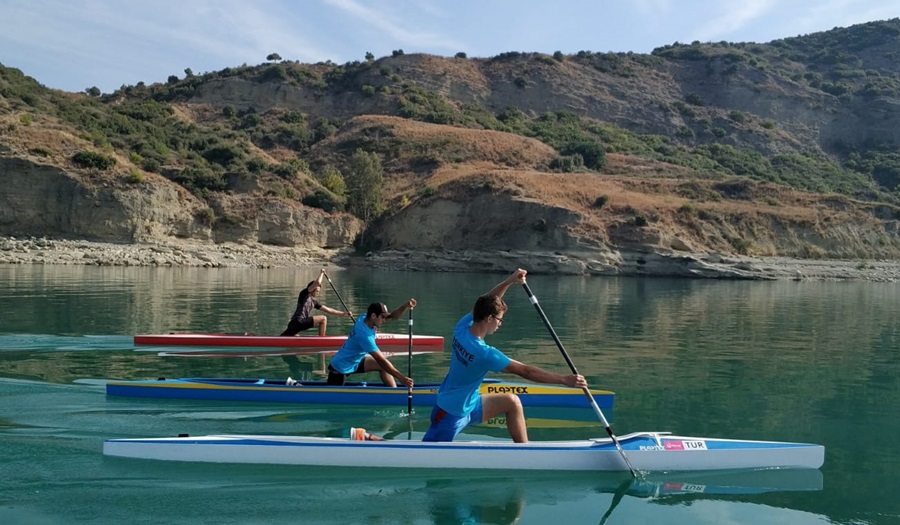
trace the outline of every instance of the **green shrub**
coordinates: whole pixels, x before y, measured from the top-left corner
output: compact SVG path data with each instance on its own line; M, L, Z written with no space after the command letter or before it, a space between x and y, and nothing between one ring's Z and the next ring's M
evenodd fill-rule
M215 214L212 208L207 207L198 211L196 217L201 223L206 226L211 226L215 221Z
M161 163L157 159L153 158L146 158L142 164L142 168L146 171L155 173L159 173L161 168Z
M687 202L683 204L678 208L678 213L685 215L691 216L696 214L697 212L696 206L693 203Z
M207 167L190 166L170 175L171 180L184 186L190 190L202 196L209 191L223 191L227 188L227 184L221 174L216 173Z
M49 157L52 155L51 151L45 148L41 147L35 147L28 149L29 153L39 156L44 157Z
M202 153L203 158L212 163L220 165L227 168L235 162L243 159L244 153L238 145L234 144L222 144L210 148Z
M737 253L746 255L748 252L751 245L750 241L746 239L740 237L732 236L725 238L734 249Z
M584 166L584 159L580 154L574 153L576 154L559 156L551 161L549 166L552 170L567 173L575 172Z
M742 111L732 110L727 117L735 123L743 123L747 120L746 116Z
M265 161L258 157L252 157L246 164L247 170L251 173L261 173L266 170L268 165Z
M73 155L72 159L75 164L83 168L89 168L103 171L113 167L117 164L116 158L99 153L87 151L82 151Z
M143 174L139 170L135 168L131 168L127 177L126 176L126 181L133 184L136 184L144 182L145 178Z
M604 168L606 163L605 153L605 149L598 141L588 139L586 140L574 140L568 143L564 144L560 151L564 154L573 156L577 155L581 157L583 165L587 168L593 170L600 170Z
M702 98L699 94L694 93L690 93L685 96L685 102L692 105L697 106L703 106L704 102Z
M346 191L346 182L341 172L333 166L327 164L317 176L317 178L324 187L337 196L343 196Z
M686 126L682 125L683 126L679 126L675 133L676 136L682 138L691 139L695 137L695 135L692 129Z
M321 190L316 190L315 192L303 198L301 202L305 205L308 206L322 209L329 212L334 211L343 211L343 203L330 192Z

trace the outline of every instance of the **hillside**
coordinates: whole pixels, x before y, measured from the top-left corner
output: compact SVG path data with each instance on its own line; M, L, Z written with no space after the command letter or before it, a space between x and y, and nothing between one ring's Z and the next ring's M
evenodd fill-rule
M0 193L0 235L39 236L123 242L160 242L168 238L306 248L356 248L359 253L426 253L459 261L502 251L560 260L571 272L697 275L696 268L683 269L709 254L853 259L898 258L900 207L900 20L895 19L759 44L727 43L672 44L647 55L582 52L573 55L510 52L491 58L441 57L395 52L394 56L347 64L278 62L168 78L166 83L128 85L110 94L50 91L18 70L0 67L0 180L8 190Z

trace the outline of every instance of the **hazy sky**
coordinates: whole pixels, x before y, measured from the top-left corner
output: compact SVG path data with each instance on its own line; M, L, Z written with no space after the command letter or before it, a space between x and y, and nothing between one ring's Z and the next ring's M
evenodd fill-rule
M187 67L197 74L235 66L260 64L273 51L285 59L307 62L363 60L367 51L380 58L396 50L451 56L461 51L472 57L490 57L506 51L525 51L574 53L580 50L647 53L664 44L698 41L763 42L900 16L900 0L442 0L0 0L0 64L19 69L48 87L78 92L94 85L108 93L126 84L164 82L172 73L182 78Z

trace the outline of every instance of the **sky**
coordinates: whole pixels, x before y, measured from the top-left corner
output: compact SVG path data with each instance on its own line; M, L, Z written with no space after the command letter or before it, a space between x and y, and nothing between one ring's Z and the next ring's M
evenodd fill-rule
M197 74L243 65L262 64L272 52L284 59L312 63L330 60L339 64L364 59L368 51L377 57L390 56L394 50L450 56L462 51L469 57L489 57L509 51L573 54L579 51L649 53L655 48L677 42L764 42L900 16L900 0L334 0L0 0L0 64L18 69L47 87L78 93L95 86L107 94L127 84L165 82L169 75L184 76L187 67Z

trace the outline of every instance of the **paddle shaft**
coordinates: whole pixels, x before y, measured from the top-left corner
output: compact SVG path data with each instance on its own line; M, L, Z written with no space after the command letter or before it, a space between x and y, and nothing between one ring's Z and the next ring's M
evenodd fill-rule
M408 377L412 377L412 359L413 337L413 310L411 307L408 312L408 331L409 335L408 354ZM412 409L412 400L413 392L411 386L408 390L408 415L411 419Z
M545 325L573 374L579 374L575 366L555 331L546 315L540 306L536 297L532 292L526 282L522 284L529 298L529 300L535 307ZM607 420L587 387L583 387L582 390L589 400L594 411L599 418L633 476L637 477L636 471L632 466L618 440L614 434Z
M336 289L327 273L323 272L332 289L340 301L345 311L350 312L349 308L347 306L341 296ZM355 323L355 320L352 314L350 314L351 321Z

